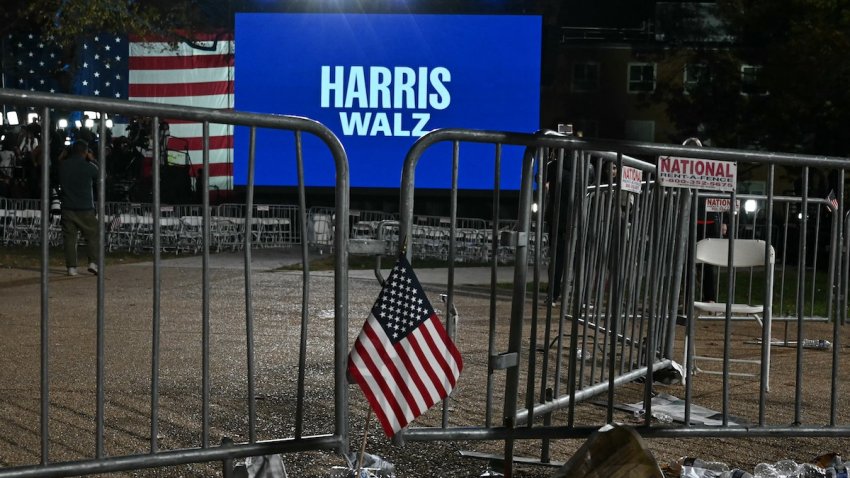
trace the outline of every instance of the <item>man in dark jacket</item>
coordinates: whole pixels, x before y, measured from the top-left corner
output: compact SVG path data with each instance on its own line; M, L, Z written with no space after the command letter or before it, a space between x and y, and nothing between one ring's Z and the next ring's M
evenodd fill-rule
M61 209L65 259L68 275L77 276L77 248L78 232L82 233L86 241L86 247L89 264L87 270L93 274L98 274L96 259L99 249L98 221L95 211L93 192L93 188L98 176L98 170L94 156L90 153L87 141L79 140L74 143L68 156L59 162L59 178L62 190L62 204Z

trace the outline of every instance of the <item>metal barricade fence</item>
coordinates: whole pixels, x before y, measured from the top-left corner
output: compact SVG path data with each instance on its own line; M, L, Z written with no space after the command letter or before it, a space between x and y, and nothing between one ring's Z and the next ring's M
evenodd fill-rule
M501 161L504 145L524 146L515 223L494 219L474 244L490 244L491 284L485 355L464 355L467 368L482 367L487 382L466 396L460 418L445 402L439 427L411 427L398 434L401 440L504 440L504 458L509 474L517 440L538 440L540 461L549 461L552 439L585 437L614 420L618 401L640 399L641 425L637 430L646 437L846 436L850 430L841 411L841 334L847 308L848 236L843 201L839 200L828 221L820 222L818 211L827 202L809 194L809 169L830 168L839 173L836 194L843 199L846 159L681 146L584 140L570 136L441 129L420 138L407 155L402 178L400 219L378 219L376 238L392 245L413 244L418 221L413 214L414 172L422 152L435 143L453 142L451 215L435 224L440 241L448 241L444 256L448 263L446 310L454 310L459 294L455 287L455 261L467 257L463 223L456 213L461 143L481 143L493 145L493 218L499 218ZM48 256L50 225L41 221L36 231L42 248L40 341L25 357L41 354L38 408L40 454L35 462L0 469L0 476L65 476L218 461L241 457L302 450L330 450L343 454L348 444L348 386L344 375L348 348L348 239L361 229L349 226L347 161L339 141L323 126L302 118L250 114L3 90L0 98L4 103L41 108L45 138L53 108L153 117L154 127L162 117L203 121L206 141L210 122L250 127L252 145L258 128L293 130L296 137L295 162L302 163L300 143L303 131L318 136L330 148L337 166L336 206L308 210L301 178L298 207L275 214L253 203L253 146L250 150L246 203L212 209L209 204L208 177L204 176L199 237L202 256L199 348L202 360L200 384L193 401L200 405L198 442L166 449L160 439L161 396L164 390L186 399L185 391L165 390L159 365L163 338L161 253L168 245L169 218L180 223L181 211L159 202L159 160L154 158L154 203L107 206L103 171L98 181L101 248L98 260L97 301L94 422L79 428L93 430L94 454L54 462L56 422L50 422L51 409L62 408L64 394L50 387L56 353L49 339L52 322ZM730 243L752 234L788 257L789 273L796 274L794 310L785 322L796 326L795 350L773 372L794 370L793 401L773 406L792 410L779 412L767 408L767 377L770 371L772 309L765 310L760 341L748 347L761 358L759 390L732 394L730 359L745 347L732 347L732 313L726 309L722 339L723 372L717 380L704 378L693 365L693 349L685 349L682 338L697 341L697 320L693 307L698 282L694 261L697 211L701 196L688 189L663 186L657 181L657 164L629 156L651 157L667 155L760 165L765 169L764 223L753 222L751 231L738 214L730 214ZM150 398L149 424L139 436L151 442L125 454L108 455L105 450L107 390L105 292L105 234L124 223L135 224L127 234L130 247L151 248L153 267L150 349L150 388L140 387ZM288 217L298 239L275 233L273 239L301 245L302 301L298 334L287 334L287 347L298 350L292 392L291 436L261 440L257 427L257 382L251 255L262 235L254 233L258 214L268 212L268 218ZM244 252L246 442L219 447L210 444L211 388L212 330L210 250L215 247L213 220L241 223L240 247ZM308 246L319 244L335 251L333 352L333 430L305 431L308 409L320 403L305 401L310 285ZM831 361L819 361L817 373L830 373L829 413L817 417L803 408L812 395L803 389L809 311L819 296L827 296L826 316L833 344ZM684 422L659 426L653 419L655 373L668 371L684 350ZM719 395L718 425L691 421L696 376ZM515 260L509 310L500 310L496 270L504 247L510 249ZM788 200L775 196L775 167L801 167L801 195ZM642 181L628 190L620 178L607 173L612 166L642 171ZM786 294L785 287L765 274L755 277L763 297ZM784 233L791 237L793 212L798 212L797 236L778 240L777 217L786 217ZM728 268L725 278L726 296L735 296L742 282ZM37 206L41 218L49 215L48 183ZM807 293L820 275L826 275L827 293ZM822 237L829 237L825 272L819 265ZM607 392L599 413L588 399ZM458 320L447 322L448 335L458 335ZM7 209L32 210L29 204L7 204ZM726 196L733 205L739 199L734 190ZM499 419L496 401L503 397ZM828 391L818 390L821 401Z
M377 227L382 221L397 220L397 214L380 211L362 210L353 210L349 212L351 218L350 222L351 226L351 238L358 238L377 239Z
M335 209L331 207L321 207L315 206L310 208L308 216L308 234L310 247L321 251L328 250L333 253L332 246L336 232L333 222L337 214ZM396 214L379 211L361 210L350 210L349 215L349 238L361 241L375 241L379 239L381 223L396 220Z
M263 247L287 247L298 244L301 236L297 226L297 207L286 205L257 204L253 213L255 219L251 231L253 235L253 242L257 245Z
M322 323L322 333L332 337L333 365L325 401L307 401L305 380L308 349L316 346L305 339L316 327L310 320L311 280L306 237L306 196L302 175L299 179L299 204L271 217L286 219L288 228L276 227L274 241L300 245L302 309L272 347L283 346L294 353L294 366L285 368L292 377L273 385L293 399L285 418L275 412L271 427L258 423L261 376L257 355L264 353L255 339L254 282L252 251L264 237L246 233L239 235L244 253L244 310L227 316L226 325L242 314L242 366L232 344L222 346L211 333L219 318L213 306L210 252L214 244L212 218L244 221L246 231L252 231L261 208L254 205L254 146L258 130L273 129L294 132L295 151L280 158L294 162L303 171L302 134L312 134L328 147L336 168L335 229L348 231L349 181L347 158L337 138L323 125L305 118L90 98L4 89L0 93L0 103L38 110L45 142L41 176L47 178L54 111L96 111L100 116L118 114L130 117L151 117L154 130L162 119L202 122L204 153L201 206L193 208L192 216L201 217L196 246L202 251L200 277L179 291L182 298L164 309L163 300L170 291L163 286L161 253L165 246L180 247L178 231L172 240L169 229L180 225L180 209L160 203L160 164L158 138L153 138L153 203L148 205L105 203L105 168L100 168L97 184L100 247L97 262L96 319L81 329L96 330L93 353L78 363L64 360L68 352L57 343L55 329L60 311L65 322L82 318L78 304L64 311L51 308L52 291L67 286L50 279L48 224L42 221L34 232L41 247L41 279L40 332L34 339L13 345L20 355L6 357L5 373L38 364L29 398L36 396L36 426L28 432L29 423L3 423L28 437L37 437L37 444L23 454L35 459L22 462L5 453L0 477L46 477L104 473L220 461L226 477L231 474L234 458L307 450L325 450L341 454L348 450L348 386L344 369L348 350L348 236L334 236L334 261L332 327ZM237 213L224 208L215 212L209 203L209 124L247 127L250 135L246 200ZM149 315L146 320L127 310L107 317L107 279L112 273L105 260L106 248L150 249L153 257ZM240 403L243 443L211 444L213 411ZM184 358L175 369L161 369L163 354L170 350L175 334L196 336L193 355L200 357L198 374ZM134 365L133 376L143 375L144 362L150 364L148 379L134 378L132 395L106 387L123 379L110 374L116 352ZM228 364L228 380L246 385L238 400L210 393L215 384L212 366L222 361ZM55 416L75 409L65 402L78 395L92 398L92 410L73 415L70 423ZM32 209L44 217L49 215L49 178ZM23 225L5 213L3 239L20 237ZM306 416L332 416L332 426L319 429L306 422ZM93 379L70 383L76 375L65 377L70 367ZM116 445L112 440L116 434L129 435L131 444ZM143 349L149 343L148 358L129 356L132 350ZM114 416L114 407L132 416L130 424ZM197 303L187 298L193 285L201 290ZM147 339L127 340L146 328L148 324ZM125 314L135 319L130 331L122 319ZM141 402L127 400L147 395L150 409ZM176 435L166 440L159 430L175 430ZM105 158L105 143L100 143L98 157ZM68 432L79 445L67 446ZM219 245L236 247L232 237ZM114 326L123 332L118 336L108 333ZM5 204L4 210L25 208ZM106 136L104 121L98 134ZM135 298L141 288L128 294Z
M10 231L12 219L13 209L10 209L10 205L5 197L0 197L0 241L3 245L7 245L7 235Z
M832 233L838 219L827 199L820 197L808 197L807 230L800 231L802 197L774 196L773 201L773 217L771 234L776 252L776 291L773 303L773 320L786 322L796 320L796 304L799 288L804 296L807 306L804 311L807 320L827 320L833 313L835 294L823 294L830 286L823 283L823 277L835 277L838 258L830 255L841 249L841 245L833 242L838 239ZM766 235L767 220L765 216L767 195L738 194L736 230L731 232L734 237L750 239L763 239ZM729 222L728 196L716 193L702 193L696 200L703 203L722 204L722 218ZM745 280L746 298L750 302L754 300L753 273L744 278ZM799 254L803 254L803 277L798 277L796 271ZM704 223L709 211L702 211L703 216L698 216L698 223ZM799 246L804 238L807 245L806 250L801 252ZM825 297L822 307L817 307L819 295ZM706 237L707 233L699 231L703 226L699 225L698 237ZM720 277L716 276L714 288L720 286ZM717 237L724 237L730 234L719 235L719 231L713 231Z
M150 253L152 249L152 203L107 202L105 207L106 241L108 251L125 251L133 253ZM177 254L199 252L202 242L203 206L194 204L161 205L162 252ZM255 206L252 237L256 247L283 248L298 244L300 235L292 224L298 207L290 205L269 204ZM245 220L245 205L224 203L211 209L211 242L215 252L241 250L244 242ZM485 263L494 247L489 233L493 222L478 218L459 218L456 232L458 248L457 257L461 262ZM448 258L449 217L417 215L414 237L414 256L418 258L444 260ZM2 210L7 226L1 237L8 243L34 246L39 244L38 227L15 229L15 220L38 216L37 212L19 212L26 210L37 210L26 205L27 200L10 200ZM397 214L375 211L359 210L350 212L350 239L382 240L380 228L397 222ZM310 244L313 248L329 247L333 242L333 220L335 213L333 207L313 207L308 214L308 237L312 237ZM61 245L62 239L58 213L51 213L52 226L50 240L51 245ZM515 251L511 245L502 243L496 246L502 263L512 262ZM543 263L549 260L549 233L545 228L541 238ZM502 220L499 225L504 232L515 231L516 220ZM386 253L390 254L397 248L387 239ZM534 248L536 237L532 234L530 246ZM531 262L535 259L535 254L529 254ZM25 230L32 230L33 234L26 235ZM5 236L16 232L14 237Z
M213 239L218 251L227 249L233 251L240 250L244 244L245 228L245 205L241 204L235 204L225 203L219 205L215 210L211 219L213 222Z
M493 218L500 218L500 181L503 147L525 146L521 174L516 226L505 232L500 221L492 221L491 242L508 245L516 251L510 311L499 310L496 272L499 256L491 250L490 314L485 358L463 353L466 366L486 368L486 392L443 403L441 425L410 427L402 432L402 440L503 440L506 475L510 475L516 441L540 440L539 461L549 462L552 438L584 438L603 425L616 422L615 412L622 407L642 412L638 432L647 437L700 437L845 436L850 430L844 415L839 419L841 326L846 308L847 250L840 254L843 202L831 219L827 294L837 305L829 308L834 348L831 364L806 365L808 373L831 373L831 389L813 392L833 397L828 416L817 418L802 414L805 313L809 283L806 275L815 263L807 263L807 234L783 243L796 248L796 314L791 314L797 330L796 361L784 356L782 365L774 364L774 373L787 366L795 372L793 404L772 404L778 409L793 408L793 421L780 410L767 410L766 399L770 346L771 310L764 311L762 332L746 330L761 337L742 346L731 344L733 314L724 313L723 369L718 379L702 375L692 366L693 350L686 351L684 368L673 360L683 349L683 339L697 340L697 318L693 313L697 201L694 189L659 185L657 157L668 156L735 162L763 168L765 223L760 227L767 245L774 244L775 214L788 203L773 195L776 166L802 167L802 188L799 198L800 232L823 201L810 197L807 180L809 168L832 168L840 174L836 194L843 199L846 159L687 146L589 140L551 133L533 134L448 129L431 132L419 139L407 154L402 179L399 236L414 245L419 226L413 213L416 165L427 148L444 141L452 144L452 168L444 174L452 179L446 310L454 309L457 299L454 264L459 252L456 210L459 165L467 144L493 145ZM660 424L653 417L655 379L663 375L680 378L684 386L680 421ZM728 359L741 353L761 355L758 392L730 398L730 382L738 378ZM715 421L696 420L694 387L699 387L703 399L711 393L720 410ZM609 175L614 168L640 170L643 179L627 188L619 175ZM544 229L548 230L551 260L547 271L533 240L540 242ZM753 232L733 214L730 243ZM760 293L781 294L762 272ZM446 319L448 335L457 336L464 322ZM732 296L738 290L731 272L722 282ZM599 413L588 399L604 393ZM476 172L486 162L476 148ZM561 289L551 286L562 269ZM462 401L465 416L452 414ZM736 193L723 193L734 205ZM504 397L499 416L497 398ZM627 155L653 159L647 162ZM468 414L480 408L484 414Z

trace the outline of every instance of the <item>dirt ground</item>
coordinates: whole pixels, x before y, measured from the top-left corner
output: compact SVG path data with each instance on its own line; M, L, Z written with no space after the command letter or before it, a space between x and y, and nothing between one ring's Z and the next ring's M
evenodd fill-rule
M105 455L116 456L150 451L150 400L153 299L153 269L150 263L107 266L104 296ZM48 293L50 365L50 462L87 459L95 455L97 279L93 276L67 277L56 267L50 272ZM0 379L0 468L40 462L40 278L37 270L7 269L0 271L0 348L3 358ZM165 450L201 446L202 283L203 277L197 261L165 261L161 274L161 341L158 446ZM257 436L260 440L290 437L294 433L299 329L301 321L301 273L258 265L251 277L256 356ZM210 271L210 445L217 445L224 436L241 443L248 440L245 311L245 274L239 267L217 267ZM687 455L752 471L758 463L790 459L802 463L827 452L849 453L847 437L805 438L782 436L755 438L743 434L733 438L647 438L644 443L662 466ZM830 413L832 350L805 350L798 365L795 348L772 347L771 390L766 399L766 423L783 427L795 422L795 396L799 390L802 424L828 427L833 419ZM332 432L333 388L332 276L316 272L310 282L304 435ZM452 427L485 423L490 297L470 290L459 290L454 298L461 313L457 341L466 365L458 388L449 401L449 422ZM488 461L464 456L464 452L503 454L504 442L475 441L390 443L373 419L369 425L367 451L394 463L397 476L477 477L488 469ZM744 423L758 421L758 382L750 378L732 378L729 391L728 413ZM327 452L307 452L283 455L289 476L329 476L331 467L345 465L343 458ZM350 341L355 337L380 289L375 279L350 280ZM693 403L721 412L723 385L719 376L698 373L693 384ZM221 476L221 463L212 463L133 472L119 476ZM760 347L750 341L760 334L757 323L736 323L732 339L734 357L755 357ZM367 404L356 386L350 387L351 450L360 448ZM700 352L716 353L723 341L722 321L699 321ZM605 423L605 408L593 402L607 397L576 405L575 425L601 427ZM847 424L849 366L843 363L839 367L835 424ZM585 439L552 439L551 461L566 462ZM616 389L615 403L641 402L644 383L630 383ZM832 323L806 323L804 337L834 341ZM491 422L501 423L503 373L495 375ZM514 476L529 477L551 476L555 467L519 463ZM540 459L541 441L517 441L516 456ZM511 302L502 296L496 303L496 326L506 332ZM414 426L439 425L442 411L439 405L414 422ZM684 386L655 384L654 391L684 398ZM628 425L642 425L627 411L614 411L614 421ZM425 288L436 308L441 287L427 284ZM568 423L565 410L552 415L555 426ZM785 337L784 323L773 327L774 337ZM840 345L838 359L846 363L846 346ZM796 340L796 324L787 328L790 340ZM682 345L679 339L674 358L680 362ZM845 328L840 328L841 343L847 343Z

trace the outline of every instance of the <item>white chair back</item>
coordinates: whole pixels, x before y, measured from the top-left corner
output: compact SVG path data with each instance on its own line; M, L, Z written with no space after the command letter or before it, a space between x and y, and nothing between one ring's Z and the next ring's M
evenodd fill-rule
M765 252L766 244L764 240L748 239L735 239L734 243L735 251L732 267L760 267L765 266ZM708 238L697 242L695 259L697 263L704 263L716 266L724 267L728 265L729 239L721 238ZM772 246L768 258L768 265L773 265L775 261L775 252Z

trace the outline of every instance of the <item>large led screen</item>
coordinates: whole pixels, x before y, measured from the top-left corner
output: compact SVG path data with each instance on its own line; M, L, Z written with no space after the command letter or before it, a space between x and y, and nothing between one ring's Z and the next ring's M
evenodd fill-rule
M348 14L245 14L236 17L235 104L239 111L305 116L323 123L338 136L349 158L351 186L371 188L399 188L404 157L417 138L434 129L443 128L531 132L539 128L541 25L540 16L482 15ZM256 136L256 186L297 186L294 134L261 129ZM493 187L495 147L483 145L462 146L460 153L459 186L464 189L489 189ZM452 173L451 144L429 149L419 162L415 176L417 188L450 188ZM305 185L310 186L335 186L335 166L325 145L308 133L303 135ZM503 149L501 188L519 189L521 148ZM235 184L247 185L249 130L242 127L236 129Z

